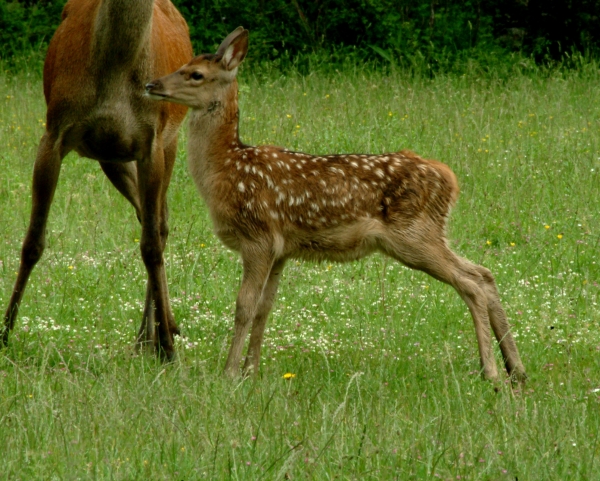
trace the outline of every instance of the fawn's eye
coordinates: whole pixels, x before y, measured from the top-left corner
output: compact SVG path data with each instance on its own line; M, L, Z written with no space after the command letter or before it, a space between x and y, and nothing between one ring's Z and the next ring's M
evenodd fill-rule
M191 78L195 80L202 80L204 77L205 76L201 73L196 71L191 74Z

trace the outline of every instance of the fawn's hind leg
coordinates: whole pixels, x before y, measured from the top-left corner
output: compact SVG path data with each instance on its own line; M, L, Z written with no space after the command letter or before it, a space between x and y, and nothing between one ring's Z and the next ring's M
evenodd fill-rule
M493 351L491 341L490 319L488 313L488 302L487 287L477 267L453 253L442 237L427 236L422 239L415 235L413 236L404 236L401 240L395 239L391 242L386 242L383 247L385 252L412 268L426 272L433 277L454 287L458 293L467 305L473 318L478 344L483 378L495 382L499 381L498 370Z
M501 304L499 295L494 278L490 271L482 266L473 265L479 272L483 280L483 288L486 293L488 302L488 314L490 323L500 347L508 374L516 381L521 383L528 379L522 362L504 310Z

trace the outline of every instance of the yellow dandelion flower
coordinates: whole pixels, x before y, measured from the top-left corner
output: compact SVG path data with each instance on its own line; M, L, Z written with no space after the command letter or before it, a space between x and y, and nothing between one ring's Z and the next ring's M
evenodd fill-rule
M557 237L559 240L563 238L563 234L558 234Z
M332 265L331 264L327 266L327 269L328 271L332 269Z
M491 246L492 245L492 241L491 240L487 240L486 243L487 245Z
M288 119L292 117L292 115L290 114L286 114L286 116Z
M514 247L516 245L515 242L512 242L511 241L510 246Z
M74 268L74 266L70 265L72 266L68 266L69 271L70 270L73 270Z
M207 246L203 243L201 243L200 246L202 248L206 247Z
M544 225L545 230L546 229L550 229L550 226L548 225Z
M290 380L296 377L296 374L287 372L289 373L285 373L282 377L284 378L282 379Z

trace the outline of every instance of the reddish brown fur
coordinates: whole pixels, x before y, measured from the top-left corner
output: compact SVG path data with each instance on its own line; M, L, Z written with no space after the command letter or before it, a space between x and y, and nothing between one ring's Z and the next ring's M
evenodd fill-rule
M508 372L521 382L525 379L525 371L506 319L492 275L488 270L459 257L450 250L445 233L449 213L460 191L454 173L444 164L423 158L409 151L375 155L337 155L315 156L272 146L253 147L242 144L238 138L237 69L247 50L247 32L239 27L222 44L216 56L199 56L175 73L152 82L147 86L150 97L184 104L190 106L189 167L200 192L207 203L217 234L226 245L241 253L244 269L242 284L237 300L234 335L225 370L232 375L238 372L242 349L248 331L252 325L250 342L244 368L258 370L263 333L284 264L288 258L345 261L356 259L379 250L411 267L424 271L455 288L468 305L474 319L484 378L498 380L498 373L490 341L490 326L499 341Z
M169 0L70 0L63 10L62 21L50 43L44 67L44 93L48 107L46 129L39 146L33 176L33 198L30 225L23 244L20 269L6 313L2 341L7 343L29 275L43 252L46 222L64 156L72 149L82 155L99 161L103 170L114 185L133 205L142 224L141 251L149 275L145 309L138 340L156 345L167 358L173 357L173 335L177 330L170 306L162 256L168 233L167 223L166 194L176 154L177 132L187 110L185 106L170 104L157 104L144 97L144 83L149 79L174 70L189 60L192 54L187 24ZM159 337L155 335L154 325L158 325Z

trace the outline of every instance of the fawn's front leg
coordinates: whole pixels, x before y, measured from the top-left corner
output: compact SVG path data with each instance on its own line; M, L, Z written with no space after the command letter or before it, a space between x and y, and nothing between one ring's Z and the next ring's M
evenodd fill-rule
M248 374L253 370L255 374L259 371L260 354L265 327L277 292L278 287L285 264L285 260L282 259L275 262L272 268L258 306L257 311L252 324L251 334L248 349L248 353L245 360L243 370L244 375Z
M240 364L242 351L248 331L258 311L258 306L273 264L271 249L261 249L258 253L256 247L249 252L242 251L243 265L243 277L242 284L237 297L236 306L234 334L225 367L225 373L232 378L240 375Z

